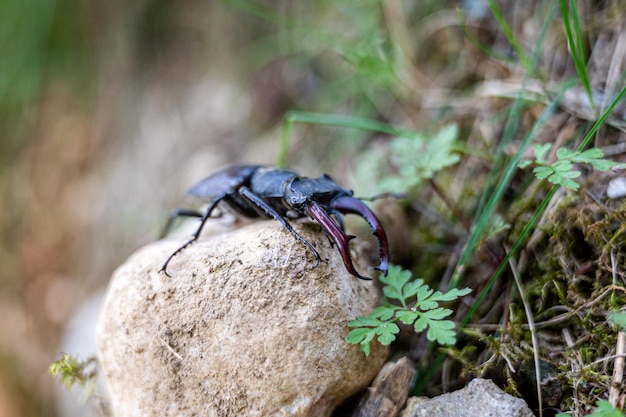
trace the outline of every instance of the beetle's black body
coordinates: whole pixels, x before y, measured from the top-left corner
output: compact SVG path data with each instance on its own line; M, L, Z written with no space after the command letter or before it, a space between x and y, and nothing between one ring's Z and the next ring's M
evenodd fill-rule
M170 256L160 270L166 273L167 265L173 257L198 238L205 223L219 203L223 201L227 207L239 215L251 218L269 218L277 220L293 235L310 249L316 258L314 268L319 263L320 257L315 248L292 228L285 218L300 218L309 216L318 222L338 247L347 270L353 275L361 279L371 279L360 275L355 269L350 256L349 241L355 236L348 236L343 231L343 225L340 214L350 213L359 215L367 221L379 242L380 254L380 263L377 268L386 275L388 267L388 244L384 229L372 211L361 201L353 196L353 192L338 185L327 174L314 179L302 177L294 171L261 165L235 165L224 169L197 183L189 190L189 194L194 195L211 203L205 213L183 209L175 211L166 226L164 234L168 231L174 218L180 216L199 217L201 222L193 237Z

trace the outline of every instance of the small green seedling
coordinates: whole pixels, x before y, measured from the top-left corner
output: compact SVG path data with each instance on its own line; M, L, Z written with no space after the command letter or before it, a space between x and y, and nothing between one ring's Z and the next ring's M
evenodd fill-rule
M617 326L619 326L621 331L622 331L626 330L626 312L622 311L617 311L612 313L608 316L608 320Z
M95 388L96 374L96 357L90 357L83 361L67 353L63 353L61 358L50 365L49 371L54 377L59 376L62 384L69 389L77 384L86 388L80 398L85 401L91 394Z
M360 350L369 356L371 349L370 343L376 338L382 345L388 345L395 340L397 334L401 329L394 323L398 320L407 325L412 325L416 333L427 330L427 338L431 341L446 345L453 345L456 341L453 321L445 320L453 311L439 306L440 303L453 301L472 292L469 288L461 289L453 289L445 293L431 289L422 279L411 280L412 276L411 272L390 264L388 277L381 276L380 280L384 284L383 291L384 296L383 304L375 309L370 315L358 318L349 322L348 326L353 328L345 338L348 343L360 345ZM400 305L394 304L389 300L396 300Z
M556 153L557 159L554 163L547 163L544 158L553 144L547 143L546 144L533 146L535 157L535 161L525 160L520 162L519 167L524 168L534 163L536 166L533 171L538 179L546 179L551 183L575 190L579 189L579 184L573 180L581 175L580 171L574 169L574 163L584 163L589 164L594 168L601 171L606 171L612 168L617 168L622 169L626 168L626 164L603 159L603 154L601 150L597 148L592 148L585 151L576 151L565 148L559 148Z
M397 174L385 177L380 180L380 188L390 192L405 192L409 189L414 188L425 180L432 178L440 171L459 162L460 156L456 153L455 144L458 137L458 127L452 124L444 127L433 136L417 132L410 136L395 137L390 144L390 153L389 157L391 165L397 169Z

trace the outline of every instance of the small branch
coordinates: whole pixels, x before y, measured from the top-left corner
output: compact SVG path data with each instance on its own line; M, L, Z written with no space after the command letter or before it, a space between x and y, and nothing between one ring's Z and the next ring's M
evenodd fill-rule
M622 385L623 379L625 359L624 358L626 342L626 335L622 330L618 334L616 346L616 356L614 365L612 382L610 388L609 401L614 408L618 408L617 402L619 401L620 393L620 386Z
M620 396L620 386L622 385L624 370L624 357L626 341L626 335L623 331L619 331L616 344L616 358L614 363L613 376L609 392L609 401L614 408L617 408L617 404ZM617 280L617 268L614 250L610 252L612 267L613 285L615 285Z

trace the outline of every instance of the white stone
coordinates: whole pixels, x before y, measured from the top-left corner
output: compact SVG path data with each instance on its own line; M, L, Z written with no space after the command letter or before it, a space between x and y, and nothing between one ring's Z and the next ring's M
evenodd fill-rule
M475 417L479 416L500 417L534 417L533 413L528 407L524 400L517 398L505 393L490 380L475 378L463 389L450 393L443 394L434 398L414 397L409 398L407 405L399 417L429 417L433 416L444 417Z
M607 189L607 196L612 199L620 198L626 196L626 177L616 177L609 182Z
M113 274L98 329L99 360L108 382L113 414L118 417L153 416L328 416L338 404L369 384L386 360L387 349L375 343L369 358L345 340L348 321L372 311L380 300L374 282L356 279L346 271L336 248L332 248L318 225L307 221L293 226L318 249L323 258L318 267L312 268L314 260L310 251L276 222L266 221L254 223L232 232L198 240L175 257L168 267L169 277L158 271L164 260L182 243L178 240L158 242L141 249ZM358 251L358 242L356 238L351 245ZM367 270L354 259L360 271Z

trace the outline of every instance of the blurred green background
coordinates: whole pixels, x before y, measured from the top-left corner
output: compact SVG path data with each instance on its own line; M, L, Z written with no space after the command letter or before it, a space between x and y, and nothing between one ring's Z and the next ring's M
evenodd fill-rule
M560 25L545 33L541 32L546 16L556 16L553 2L501 2L502 16L523 47L538 51L538 68L526 69L486 1L330 0L300 1L169 1L3 0L0 7L0 417L88 415L62 410L60 389L47 370L62 349L81 353L80 340L89 340L94 323L76 311L102 292L113 270L135 249L155 239L170 209L181 206L186 188L221 166L236 161L273 163L281 151L279 141L284 114L291 110L360 117L417 130L435 129L453 121L460 125L460 140L469 139L465 148L482 154L469 169L444 180L458 206L473 209L478 181L486 178L490 155L497 146L510 100L521 89L520 78L530 75L547 84L576 75ZM383 144L385 137L370 131L297 123L287 153L289 164L312 177L327 171L342 183L355 187L358 195L372 195L373 185L353 180L354 159ZM449 239L455 226L420 228L440 237L441 246L428 249L414 247L416 240L402 223L390 224L389 234L400 240L394 262L416 265L418 256L438 257L456 243ZM621 27L619 5L582 2L600 23L595 28L617 36ZM432 223L453 216L431 192L415 204L431 204L440 219L423 218ZM540 113L529 104L527 113L519 114L520 134L511 131L515 141ZM438 273L446 268L447 258L422 264ZM569 104L587 118L585 105L572 100ZM78 403L75 394L66 401Z
M113 270L136 248L155 239L168 210L181 204L186 187L229 161L273 162L277 156L281 121L286 110L301 109L373 117L383 113L395 120L394 111L415 86L404 86L396 74L401 58L386 30L385 20L404 16L406 6L411 16L427 15L443 8L439 3L322 1L307 2L187 1L142 0L133 2L64 0L0 1L0 318L0 416L55 416L61 408L58 383L47 373L48 366L64 348L80 355L82 350L74 340L89 339L94 325L79 308L104 288ZM366 133L304 126L295 131L288 162L312 176L327 170L344 179L350 170L349 157L366 146ZM67 327L70 319L88 321Z

